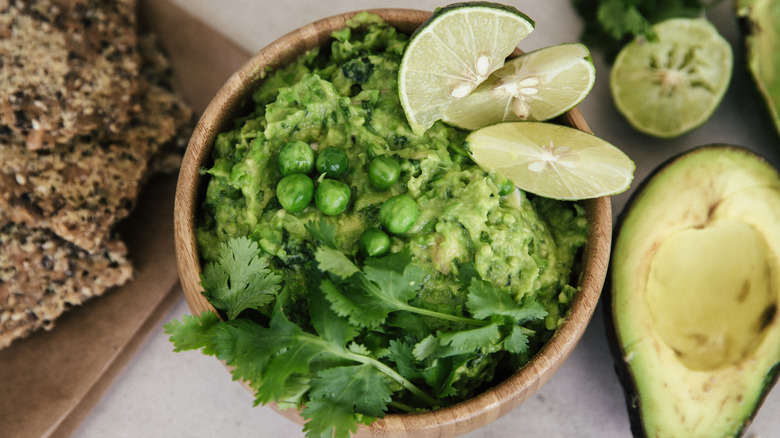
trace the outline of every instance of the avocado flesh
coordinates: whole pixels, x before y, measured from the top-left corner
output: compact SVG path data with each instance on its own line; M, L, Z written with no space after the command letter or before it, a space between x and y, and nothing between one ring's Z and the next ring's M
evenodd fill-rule
M737 14L741 19L745 32L744 41L747 54L747 65L756 83L758 89L766 103L776 129L780 134L780 0L739 0L736 6Z
M636 194L624 213L612 258L610 312L610 329L618 366L629 403L635 435L653 437L725 437L740 436L776 380L780 358L780 323L777 310L780 299L780 178L771 166L747 150L723 146L712 146L685 153L657 171Z

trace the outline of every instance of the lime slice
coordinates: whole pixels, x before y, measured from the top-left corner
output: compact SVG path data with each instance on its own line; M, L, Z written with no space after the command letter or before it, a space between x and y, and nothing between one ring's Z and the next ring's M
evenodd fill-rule
M593 87L595 80L595 69L588 49L583 44L562 44L544 48L524 54L507 62L505 66L495 72L470 95L449 105L446 110L442 119L446 122L462 128L471 130L499 122L523 120L538 121L549 120L562 114L575 106L583 100Z
M664 21L652 27L658 39L651 41L640 38L626 45L617 56L610 77L610 87L617 108L636 129L647 134L662 138L671 138L693 130L708 120L720 102L729 84L732 69L733 57L730 45L705 18L677 18Z
M520 189L540 196L564 200L578 200L618 194L628 189L633 178L635 164L628 156L614 146L594 135L572 128L551 123L523 121L498 123L473 131L465 140L475 162L485 170L493 170L506 176Z
M421 134L439 120L447 106L469 94L492 73L503 66L505 61L523 38L533 30L534 22L515 8L487 2L456 3L438 10L410 37L399 68L399 96L410 125L416 134Z

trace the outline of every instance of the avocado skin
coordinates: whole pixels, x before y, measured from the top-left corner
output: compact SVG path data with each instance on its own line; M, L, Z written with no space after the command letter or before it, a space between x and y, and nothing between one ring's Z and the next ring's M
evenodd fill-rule
M603 295L603 316L609 349L614 361L614 369L623 390L632 435L636 438L667 438L660 435L649 435L642 414L642 399L638 391L637 379L626 359L626 352L621 344L615 318L614 300L615 292L613 285L615 266L613 257L608 270ZM654 169L638 184L622 210L616 217L611 252L614 256L623 225L634 209L635 205L650 184L673 164L683 157L712 150L730 150L750 155L761 162L768 163L763 156L742 146L721 144L709 144L696 147L668 158ZM780 378L780 357L777 357L773 366L768 369L758 386L758 394L750 415L743 418L741 424L730 434L717 436L742 437L749 427L769 393Z
M777 133L780 134L780 51L780 21L780 0L737 0L734 6L746 53L746 66L752 77L756 90L765 104L766 112L770 117Z

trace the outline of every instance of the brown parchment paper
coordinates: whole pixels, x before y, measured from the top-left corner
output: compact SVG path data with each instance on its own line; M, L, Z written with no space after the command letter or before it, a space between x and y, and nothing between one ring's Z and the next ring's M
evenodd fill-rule
M118 226L129 249L138 274L131 282L68 312L56 321L54 329L49 332L41 331L0 351L0 436L17 438L70 436L152 331L159 327L169 310L182 296L177 274L173 235L173 211L176 175L153 177L146 186L133 214ZM139 16L144 28L156 32L160 43L171 59L177 86L199 115L221 85L250 55L235 44L166 0L139 0Z

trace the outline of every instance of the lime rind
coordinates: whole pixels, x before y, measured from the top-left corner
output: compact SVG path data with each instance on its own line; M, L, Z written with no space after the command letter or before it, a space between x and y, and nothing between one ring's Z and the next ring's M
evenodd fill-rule
M562 200L579 200L616 195L627 190L633 180L635 164L625 153L599 137L576 129L551 123L522 121L518 122L503 122L473 131L465 140L474 161L485 170L500 173L507 177L520 189L540 196Z
M578 105L589 93L595 82L595 69L590 52L586 46L578 43L551 46L526 53L510 60L500 69L495 72L470 95L450 105L447 109L442 119L448 123L458 127L471 130L499 122L524 120L535 121L545 121L556 117Z
M436 11L411 37L404 52L399 70L399 94L401 103L413 131L420 135L440 119L445 108L453 102L469 94L492 73L502 67L506 59L523 39L533 30L534 22L520 11L507 6L484 2L454 4Z
M610 76L610 87L616 107L634 128L646 134L661 138L674 138L699 127L709 119L722 100L731 79L733 56L729 43L720 35L715 27L704 18L674 18L662 22L652 27L658 40L648 41L640 38L626 45L616 57Z

